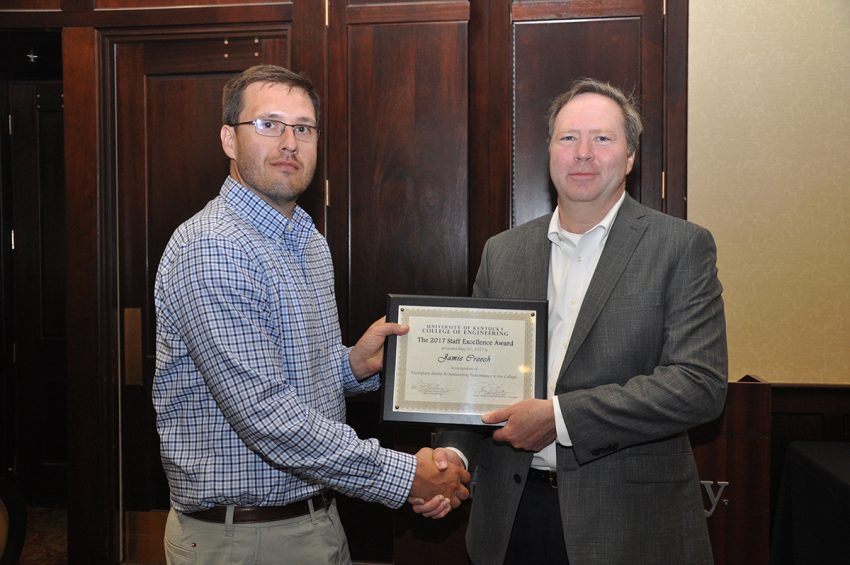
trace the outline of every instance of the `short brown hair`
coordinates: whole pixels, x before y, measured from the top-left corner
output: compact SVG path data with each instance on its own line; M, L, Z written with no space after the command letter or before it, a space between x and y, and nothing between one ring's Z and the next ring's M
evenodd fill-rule
M629 155L635 154L639 146L639 138L643 128L641 118L634 98L626 95L618 88L613 86L609 83L590 78L581 78L573 82L571 89L557 96L550 107L548 114L548 141L551 141L556 117L562 108L576 97L583 94L598 94L609 98L619 106L623 114L627 145Z
M224 125L233 125L238 122L240 114L244 106L243 93L249 85L257 82L282 84L303 90L310 97L318 122L320 99L311 81L305 77L281 66L271 65L262 65L252 66L228 81L223 90L222 101L222 119Z

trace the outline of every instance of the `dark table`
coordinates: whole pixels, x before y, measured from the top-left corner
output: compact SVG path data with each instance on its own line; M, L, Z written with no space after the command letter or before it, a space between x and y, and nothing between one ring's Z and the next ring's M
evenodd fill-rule
M791 442L787 450L771 542L771 565L832 565L850 565L850 442Z

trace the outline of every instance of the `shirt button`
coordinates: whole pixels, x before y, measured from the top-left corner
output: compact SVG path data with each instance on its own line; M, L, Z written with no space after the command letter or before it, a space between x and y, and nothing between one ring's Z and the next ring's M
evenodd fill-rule
M575 306L576 304L576 300L577 299L573 298L569 300L569 304L572 306Z
M518 484L522 482L522 479L520 475L518 474L514 474L513 479Z
M581 263L583 259L582 256L578 256L577 258L577 262Z

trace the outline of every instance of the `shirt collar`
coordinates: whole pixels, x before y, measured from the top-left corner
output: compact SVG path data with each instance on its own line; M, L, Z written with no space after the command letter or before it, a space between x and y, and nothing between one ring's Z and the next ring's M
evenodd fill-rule
M224 182L220 194L232 209L247 222L256 227L259 232L267 238L274 239L295 237L299 239L309 237L315 229L312 219L304 210L296 205L291 219L282 214L252 190L244 186L229 175Z
M620 208L625 198L625 191L618 200L601 220L592 228L583 234L574 234L563 229L560 224L559 213L559 209L557 206L550 220L548 232L548 237L551 242L559 245L560 243L570 242L575 245L585 236L598 230L603 232L602 237L599 238L599 246L603 245Z

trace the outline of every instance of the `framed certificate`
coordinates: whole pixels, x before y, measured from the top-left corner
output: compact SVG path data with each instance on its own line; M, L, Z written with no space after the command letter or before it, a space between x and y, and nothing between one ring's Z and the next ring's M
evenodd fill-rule
M411 329L405 336L389 336L385 348L384 380L381 398L382 420L421 423L484 425L479 418L483 413L508 406L520 400L546 397L547 301L535 301L404 295L388 296L387 320L408 325Z

